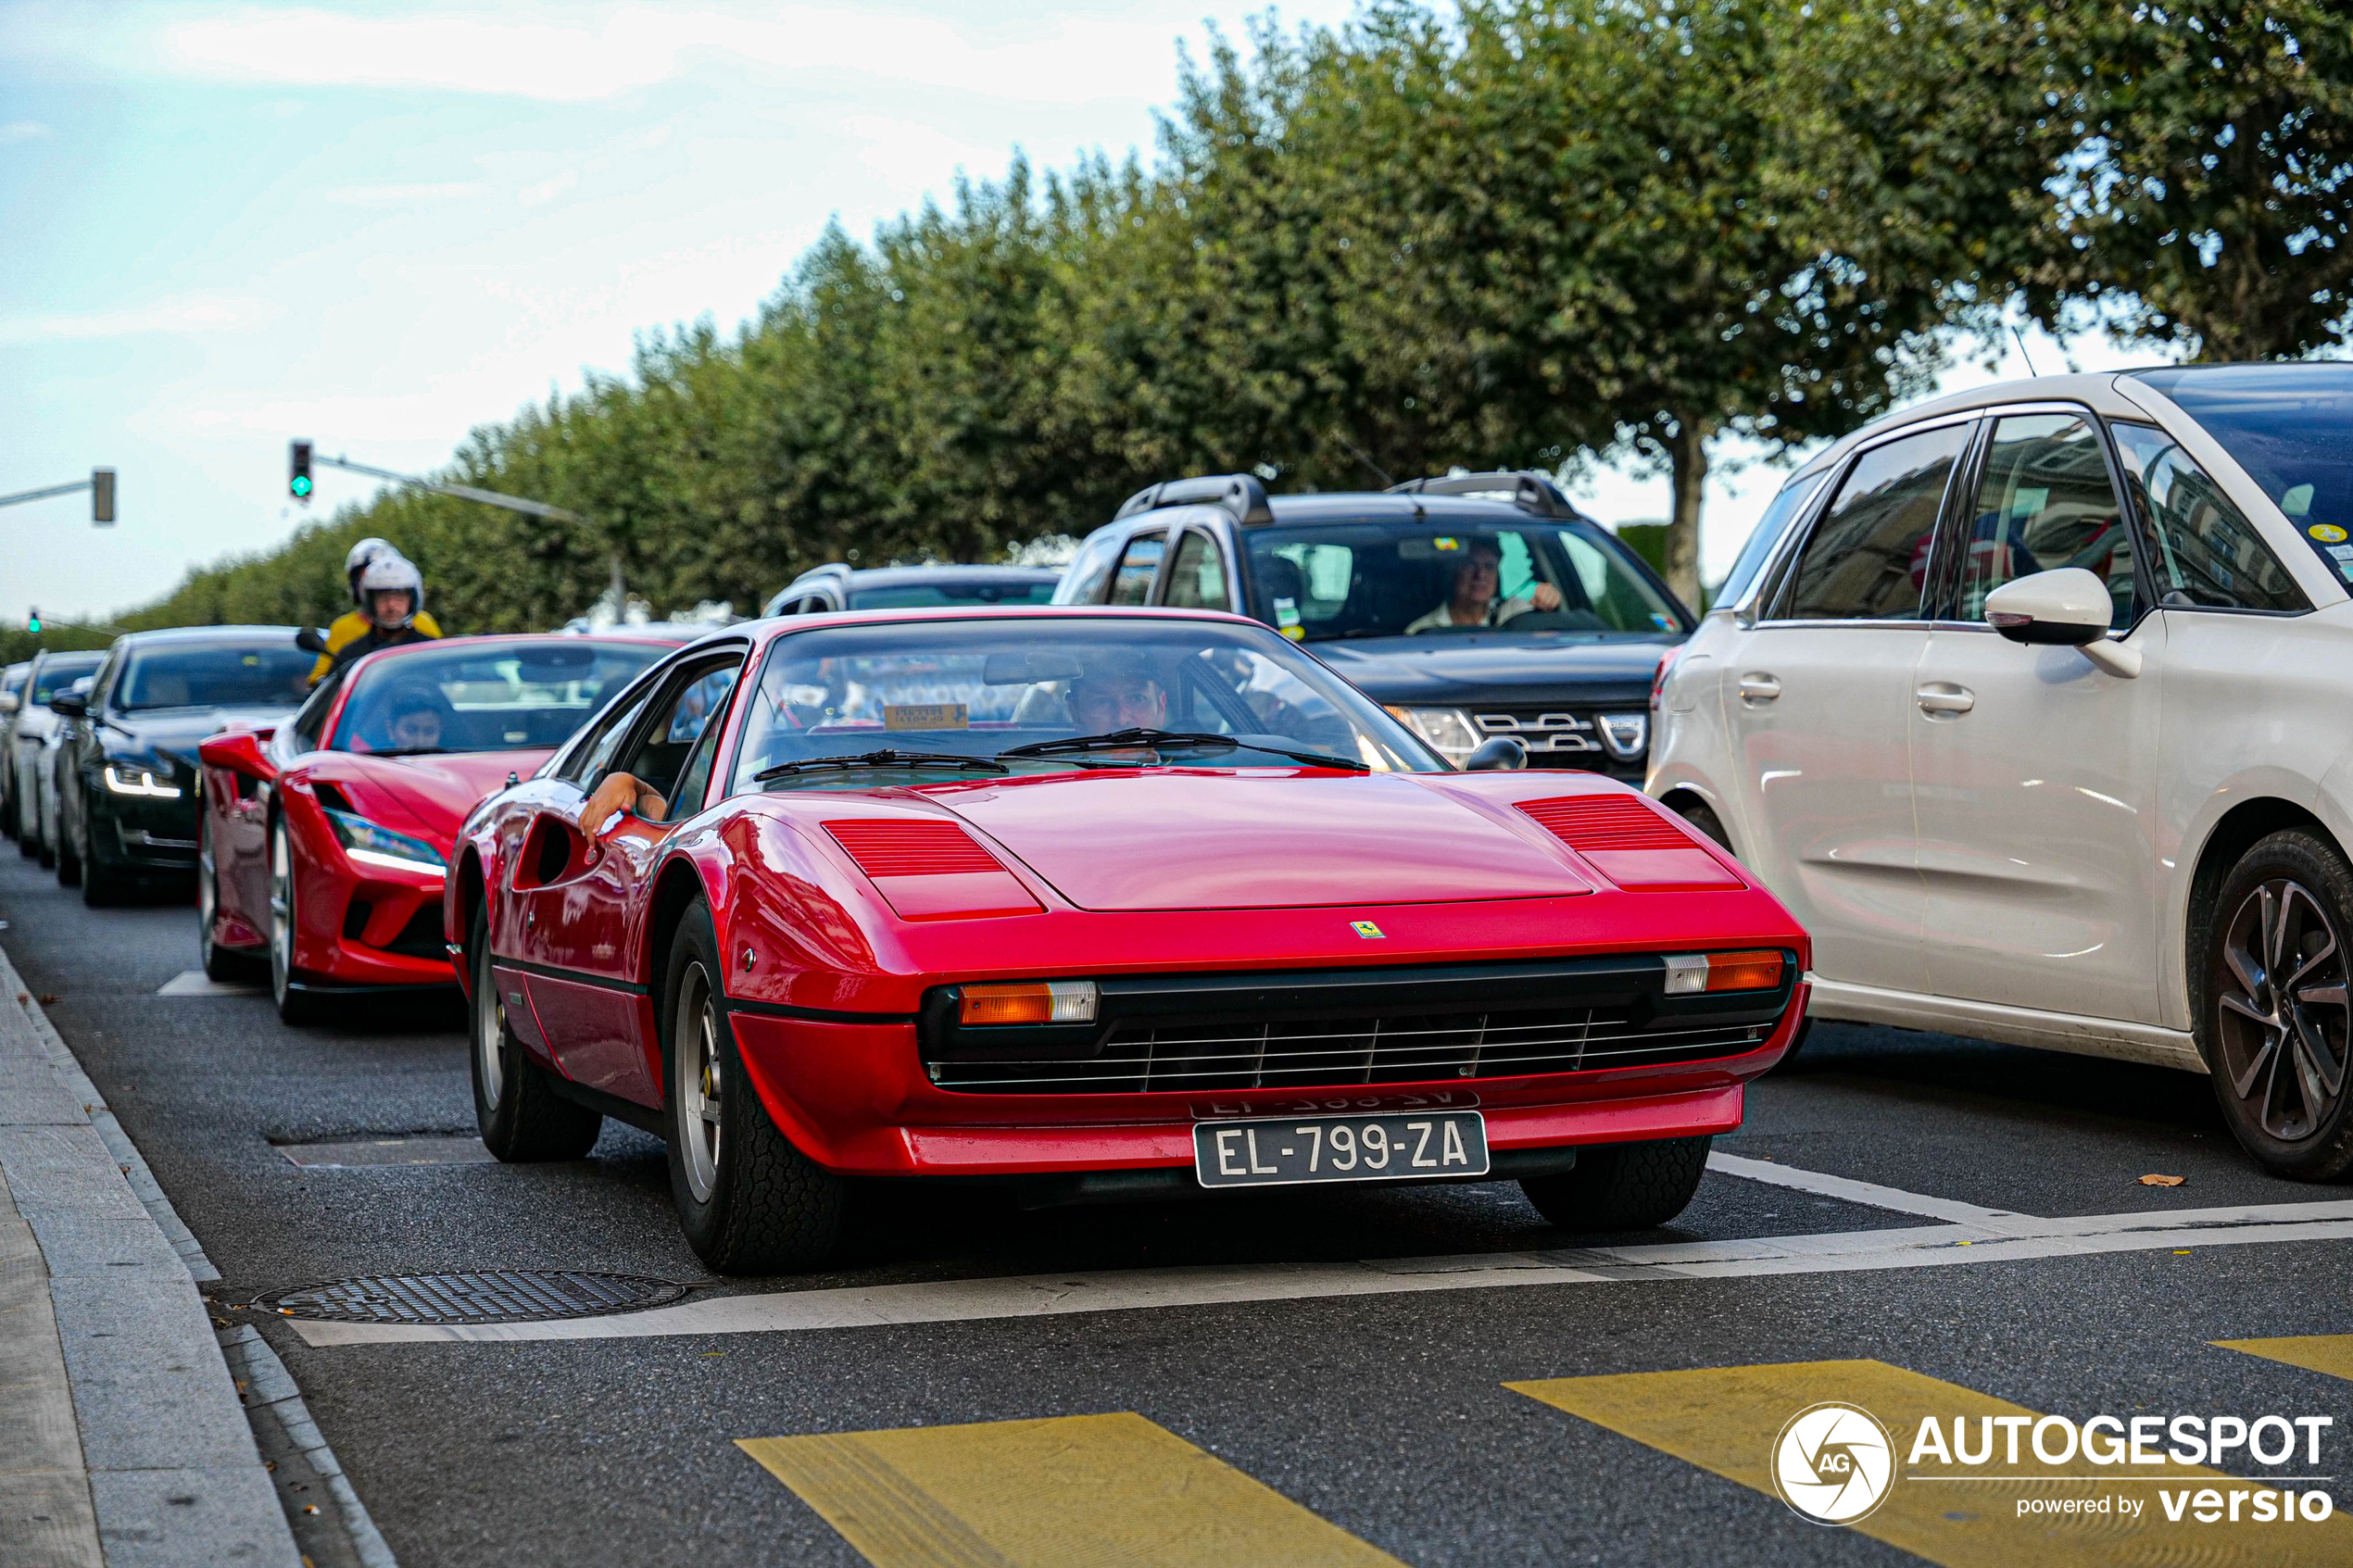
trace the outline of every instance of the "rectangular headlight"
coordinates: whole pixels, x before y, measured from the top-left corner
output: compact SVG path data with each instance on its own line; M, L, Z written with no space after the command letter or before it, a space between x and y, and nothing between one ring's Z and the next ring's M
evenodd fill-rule
M1447 759L1459 765L1480 743L1481 737L1466 712L1459 709L1390 707L1389 710Z
M1098 988L1092 981L1018 983L967 985L962 988L959 1017L961 1024L981 1026L1030 1025L1092 1022L1098 1015Z

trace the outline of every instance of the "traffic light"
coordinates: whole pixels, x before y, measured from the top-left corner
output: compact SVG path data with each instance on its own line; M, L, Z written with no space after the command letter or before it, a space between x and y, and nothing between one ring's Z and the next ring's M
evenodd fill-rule
M37 608L30 608L27 630L30 633L38 634L43 630Z
M290 493L296 501L308 502L313 491L311 473L312 444L308 441L296 440L290 443Z
M93 521L94 524L110 525L116 521L116 471L108 467L92 470Z

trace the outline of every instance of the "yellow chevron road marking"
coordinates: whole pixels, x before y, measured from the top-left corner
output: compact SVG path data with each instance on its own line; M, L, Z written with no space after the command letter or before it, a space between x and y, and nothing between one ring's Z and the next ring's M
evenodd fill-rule
M2353 1522L2335 1513L2322 1522L2212 1524L2169 1522L2159 1503L2158 1489L2253 1490L2262 1485L2199 1467L2169 1464L2151 1480L1938 1479L1970 1475L1971 1466L1905 1465L1882 1505L1850 1528L1948 1568L2103 1568L2180 1562L2339 1568L2353 1560ZM1923 1417L1955 1417L2038 1416L2041 1412L1880 1361L1862 1360L1552 1379L1507 1384L1512 1389L1768 1495L1780 1508L1771 1476L1771 1449L1785 1422L1807 1406L1832 1400L1861 1406L1886 1425L1904 1459ZM2110 1513L2017 1516L2019 1500L2102 1497L2146 1501L2137 1519ZM2060 1468L2072 1475L2096 1472L2080 1461Z
M739 1440L738 1445L801 1498L877 1568L1081 1568L1113 1562L1139 1568L1237 1568L1240 1564L1278 1563L1304 1568L1400 1568L1395 1560L1137 1413L1114 1413L843 1434Z
M2266 1338L2212 1342L2218 1346L2347 1380L2353 1380L2353 1334Z

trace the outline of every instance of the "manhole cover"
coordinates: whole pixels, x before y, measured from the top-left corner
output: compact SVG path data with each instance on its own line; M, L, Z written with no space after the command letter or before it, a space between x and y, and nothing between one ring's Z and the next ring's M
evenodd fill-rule
M262 1298L256 1305L297 1318L345 1322L440 1323L534 1322L644 1309L668 1304L682 1298L690 1286L649 1277L584 1272L488 1271L476 1273L370 1277L303 1286Z

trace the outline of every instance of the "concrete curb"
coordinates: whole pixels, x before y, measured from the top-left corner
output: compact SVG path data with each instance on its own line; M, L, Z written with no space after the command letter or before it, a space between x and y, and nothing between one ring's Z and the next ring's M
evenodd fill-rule
M150 1174L6 960L0 957L0 1170L44 1269L99 1543L108 1568L183 1568L190 1563L296 1568L300 1559L196 1285L196 1267L219 1278L175 1215L168 1232L148 1202L170 1212Z

